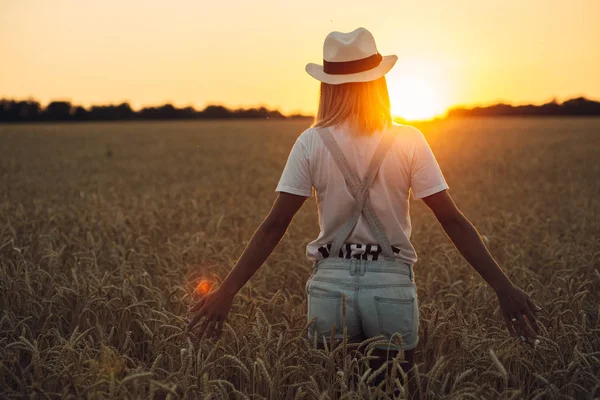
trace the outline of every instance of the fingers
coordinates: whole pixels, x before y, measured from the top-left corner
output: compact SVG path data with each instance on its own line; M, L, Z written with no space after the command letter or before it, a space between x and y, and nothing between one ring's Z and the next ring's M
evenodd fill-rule
M519 337L521 341L526 341L526 335L523 328L522 319L521 315L513 314L510 319L514 331L517 337Z
M225 319L223 319L219 321L218 327L215 333L215 336L217 339L221 337L222 331L225 321Z
M188 325L187 330L189 331L202 319L203 315L201 312L198 312L191 320Z
M209 324L210 322L211 324L212 320L208 318L205 318L200 327L198 332L201 338L203 337Z
M517 334L514 328L513 323L508 315L504 315L504 317L506 324L508 330L511 335L515 335L516 336Z
M215 335L214 334L216 329L217 322L218 324L218 319L211 319L207 325L205 332L203 332L203 336L205 333L206 337L206 338L210 338Z
M530 325L532 326L536 333L539 333L540 331L535 313L542 311L542 307L534 303L529 296L526 296L527 307L522 311Z
M539 326L538 326L536 318L532 310L529 307L524 310L523 309L523 314L526 316L527 320L531 326L532 326L536 333L539 333Z
M527 296L527 302L529 306L533 311L534 312L538 312L542 311L542 307L541 307L533 302L529 296Z
M535 344L538 332L540 332L535 313L543 310L542 308L534 303L529 296L517 287L513 293L505 293L501 299L501 306L503 310L503 315L509 332L516 335L521 341L531 345Z
M526 319L522 318L521 319L522 323L521 321L523 331L525 334L525 341L529 344L531 344L537 337L537 333L531 328L529 324L527 324Z
M513 321L513 326L518 336L521 341L530 345L533 345L535 340L537 336L536 332L528 325L525 318L521 315L516 315L512 318L516 318L516 321Z
M218 319L214 329L211 335L216 339L219 339L221 336L224 324L225 324L225 317L223 317Z
M231 306L229 298L223 296L219 297L214 293L209 293L201 298L196 304L188 310L194 315L189 322L187 329L188 333L193 328L201 321L202 322L199 328L199 333L201 338L205 336L208 337L218 336L220 334L222 327L222 321L226 318Z
M199 313L189 322L187 330L189 331L203 318L205 319L200 326L198 332L201 338L204 337L208 338L213 337L220 337L224 323L224 319L217 317L211 317L205 316L201 313Z

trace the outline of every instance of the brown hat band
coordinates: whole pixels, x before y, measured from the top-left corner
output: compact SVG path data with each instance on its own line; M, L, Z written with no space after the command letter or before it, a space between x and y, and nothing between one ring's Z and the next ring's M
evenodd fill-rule
M371 56L361 59L351 61L339 62L332 62L323 60L323 71L328 74L339 75L352 74L366 71L375 68L381 63L382 57L380 53L376 53Z

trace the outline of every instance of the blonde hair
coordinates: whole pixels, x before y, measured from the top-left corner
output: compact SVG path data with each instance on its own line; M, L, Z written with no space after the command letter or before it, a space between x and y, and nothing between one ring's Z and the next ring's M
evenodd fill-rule
M357 135L370 135L376 131L381 131L392 124L391 109L389 95L385 76L376 80L367 82L353 82L336 85L321 83L318 112L313 127L322 127L342 124L346 121L350 124Z

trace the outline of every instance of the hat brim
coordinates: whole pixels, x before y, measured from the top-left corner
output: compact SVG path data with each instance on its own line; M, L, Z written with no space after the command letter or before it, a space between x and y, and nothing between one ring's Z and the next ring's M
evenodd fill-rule
M390 71L395 64L398 58L396 55L390 55L386 56L383 56L382 60L378 66L369 70L352 74L328 74L324 72L322 65L312 63L306 64L306 72L314 78L322 82L335 85L338 84L354 82L366 82L375 80L381 78Z

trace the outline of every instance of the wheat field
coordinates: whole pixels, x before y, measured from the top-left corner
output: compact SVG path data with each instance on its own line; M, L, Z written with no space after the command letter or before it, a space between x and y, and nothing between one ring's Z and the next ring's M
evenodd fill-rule
M387 389L369 386L368 353L353 358L350 343L318 351L307 338L305 283L312 271L304 247L319 234L314 197L305 203L274 253L238 295L220 341L208 340L185 332L194 287L201 278L219 282L232 267L276 197L275 188L293 142L309 121L265 121L104 123L1 125L0 133L0 397L5 398L291 399L388 398L394 386L403 398L400 367L395 362ZM542 306L540 345L532 349L507 334L494 293L460 256L422 201L411 202L414 243L420 258L414 269L420 305L420 342L416 353L417 379L421 398L534 399L592 399L600 396L600 119L504 119L445 120L419 125L436 154L456 203L486 238L491 252L512 280Z

